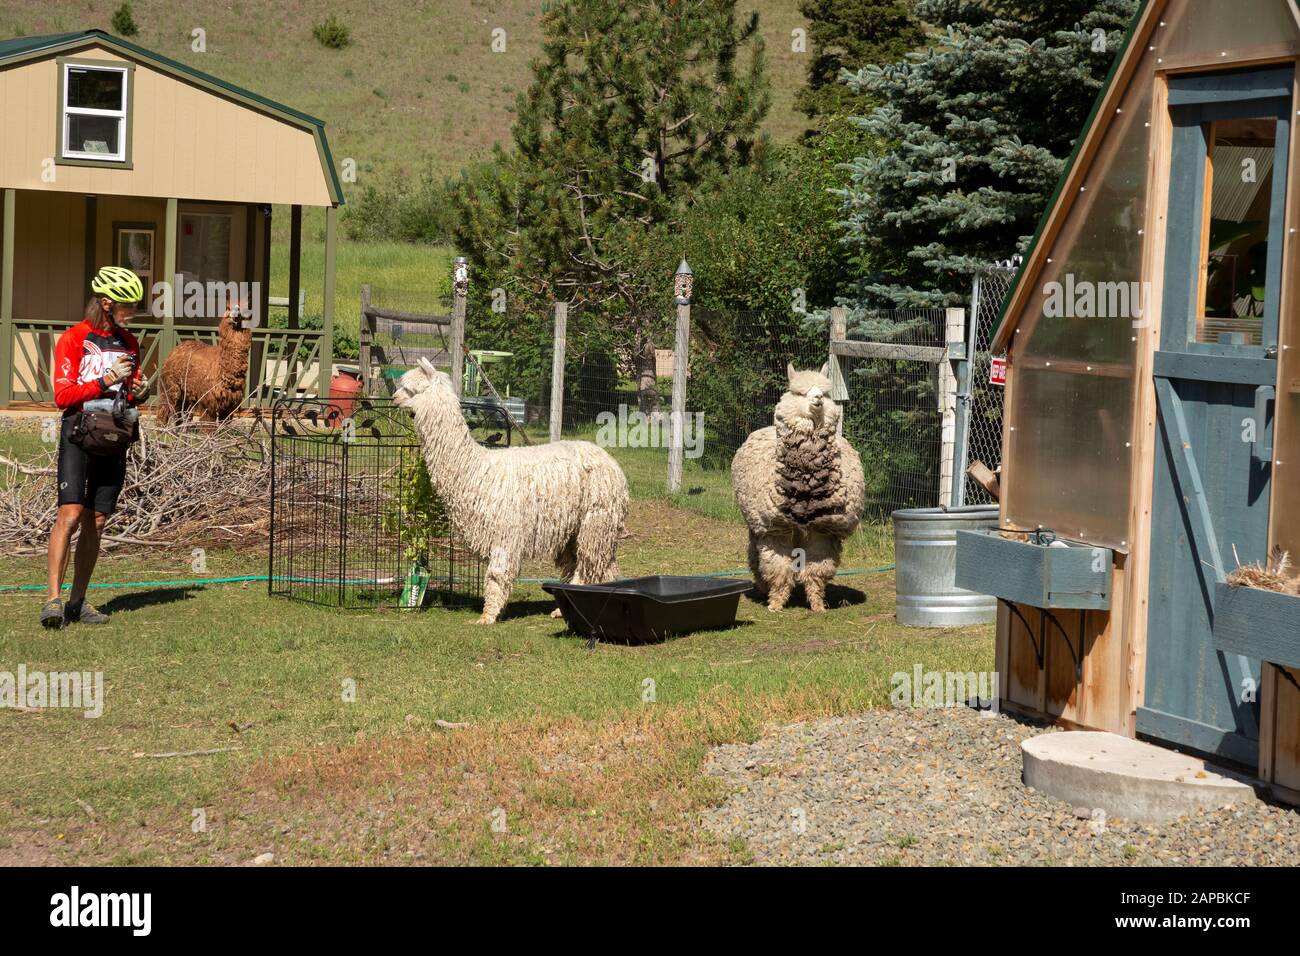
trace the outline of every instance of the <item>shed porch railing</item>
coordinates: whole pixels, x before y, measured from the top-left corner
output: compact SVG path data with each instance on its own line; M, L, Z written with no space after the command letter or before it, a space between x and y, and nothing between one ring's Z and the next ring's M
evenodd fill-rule
M270 328L260 327L253 330L242 408L267 408L280 397L314 396L319 394L322 375L320 367L321 345L325 334L323 330ZM65 319L15 319L10 328L11 367L0 372L12 376L13 402L53 404L53 354L59 335L76 323ZM163 325L146 322L133 322L130 328L140 342L142 368L155 384L155 397L158 371L173 347L183 341L193 340L217 344L218 328L207 325L172 325L172 336L165 335Z

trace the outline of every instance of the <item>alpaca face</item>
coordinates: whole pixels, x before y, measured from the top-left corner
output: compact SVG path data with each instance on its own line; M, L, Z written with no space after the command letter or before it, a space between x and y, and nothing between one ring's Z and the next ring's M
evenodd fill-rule
M796 371L791 363L787 368L788 388L778 403L776 411L776 419L799 430L819 430L826 427L834 428L839 421L841 410L838 404L830 398L831 383L827 375L830 365L824 365L820 371Z
M218 325L219 335L233 344L241 348L246 348L251 340L253 332L253 325L251 320L246 320L237 314L232 315L231 311L228 309Z
M408 407L417 397L428 393L430 398L440 398L445 400L449 396L459 409L459 403L452 388L449 376L438 370L425 359L422 359L420 365L403 374L399 380L393 396L394 403L400 407Z

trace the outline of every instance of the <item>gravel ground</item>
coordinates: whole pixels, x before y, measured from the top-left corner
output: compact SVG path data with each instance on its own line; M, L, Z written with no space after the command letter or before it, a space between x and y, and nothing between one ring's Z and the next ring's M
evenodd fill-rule
M756 864L938 865L1300 865L1300 812L1261 801L1205 812L1156 826L1112 819L1095 821L1089 808L1074 807L1022 785L1020 743L1031 736L1056 730L1020 722L1005 715L985 716L963 707L946 710L885 710L783 727L754 744L717 747L706 760L706 772L723 780L733 791L725 803L705 814L704 825L724 840L743 839Z

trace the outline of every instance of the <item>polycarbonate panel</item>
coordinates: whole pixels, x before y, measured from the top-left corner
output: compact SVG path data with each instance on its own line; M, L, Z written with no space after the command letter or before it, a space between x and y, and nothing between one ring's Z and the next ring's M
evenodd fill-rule
M1012 345L1015 380L1011 413L1010 458L1007 462L1007 520L1022 527L1049 527L1061 535L1126 551L1132 452L1133 377L1138 327L1145 324L1149 286L1144 284L1143 255L1155 53L1146 52L1083 182L1083 187L1051 249L1050 258L1016 327L1024 329Z
M1291 10L1292 0L1172 0L1160 18L1166 26L1157 26L1154 41L1161 55L1181 63L1184 58L1195 58L1211 65L1224 59L1222 54L1293 41L1297 35L1296 20Z
M1011 521L1019 526L1051 529L1061 536L1126 550L1124 527L1129 496L1129 468L1124 446L1129 439L1132 379L1023 369L1015 375L1015 402L1021 413L1015 418L1013 476L1009 476Z

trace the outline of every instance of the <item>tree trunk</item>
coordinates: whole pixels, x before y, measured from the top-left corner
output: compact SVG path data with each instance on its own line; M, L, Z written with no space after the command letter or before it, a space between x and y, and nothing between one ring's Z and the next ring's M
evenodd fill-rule
M638 390L638 402L640 411L646 414L650 414L659 410L660 401L656 371L656 351L654 343L648 338L643 338L638 344L635 355Z

